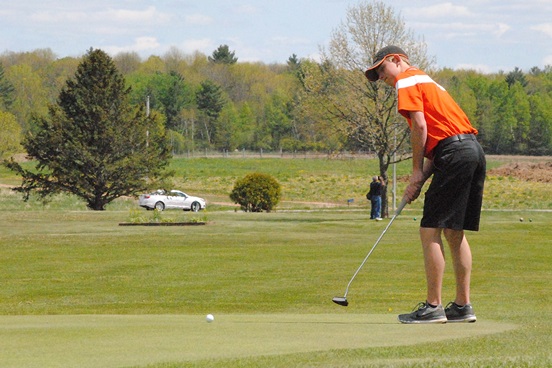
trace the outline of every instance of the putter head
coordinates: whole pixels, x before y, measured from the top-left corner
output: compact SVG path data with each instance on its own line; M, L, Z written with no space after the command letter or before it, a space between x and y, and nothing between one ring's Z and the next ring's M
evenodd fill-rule
M348 302L346 298L347 297L335 297L331 300L335 303L342 306L348 306Z

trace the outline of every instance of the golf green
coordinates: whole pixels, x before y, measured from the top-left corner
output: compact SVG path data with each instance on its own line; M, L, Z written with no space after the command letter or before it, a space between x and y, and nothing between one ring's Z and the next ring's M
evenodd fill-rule
M516 328L515 325L483 320L473 324L401 325L396 320L396 315L354 314L215 314L215 322L207 323L204 315L60 315L38 316L0 316L0 359L3 367L111 367L134 366L165 362L191 362L199 360L297 353L335 349L349 349L409 345L445 339L463 338L502 332Z

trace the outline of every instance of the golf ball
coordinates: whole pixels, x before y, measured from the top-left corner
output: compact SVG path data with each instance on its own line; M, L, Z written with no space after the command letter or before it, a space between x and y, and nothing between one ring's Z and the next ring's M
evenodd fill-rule
M214 316L212 314L208 314L206 317L206 321L209 323L213 322L214 320Z
M518 220L521 222L523 222L524 219L522 217Z

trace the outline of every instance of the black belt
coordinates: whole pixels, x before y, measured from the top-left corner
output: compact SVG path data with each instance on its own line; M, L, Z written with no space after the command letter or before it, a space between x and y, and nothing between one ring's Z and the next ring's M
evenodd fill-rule
M467 140L477 140L475 135L473 134L458 134L444 139L439 142L439 145L444 145L448 144L452 142Z

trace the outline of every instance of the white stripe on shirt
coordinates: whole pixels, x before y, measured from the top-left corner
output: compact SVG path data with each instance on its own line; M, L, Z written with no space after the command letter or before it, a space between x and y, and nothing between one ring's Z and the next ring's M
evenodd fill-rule
M444 88L434 81L430 76L426 75L415 75L405 78L401 79L396 83L395 87L397 91L402 88L406 88L414 86L418 84L429 83L433 83L437 86L442 90L445 91L445 88Z

